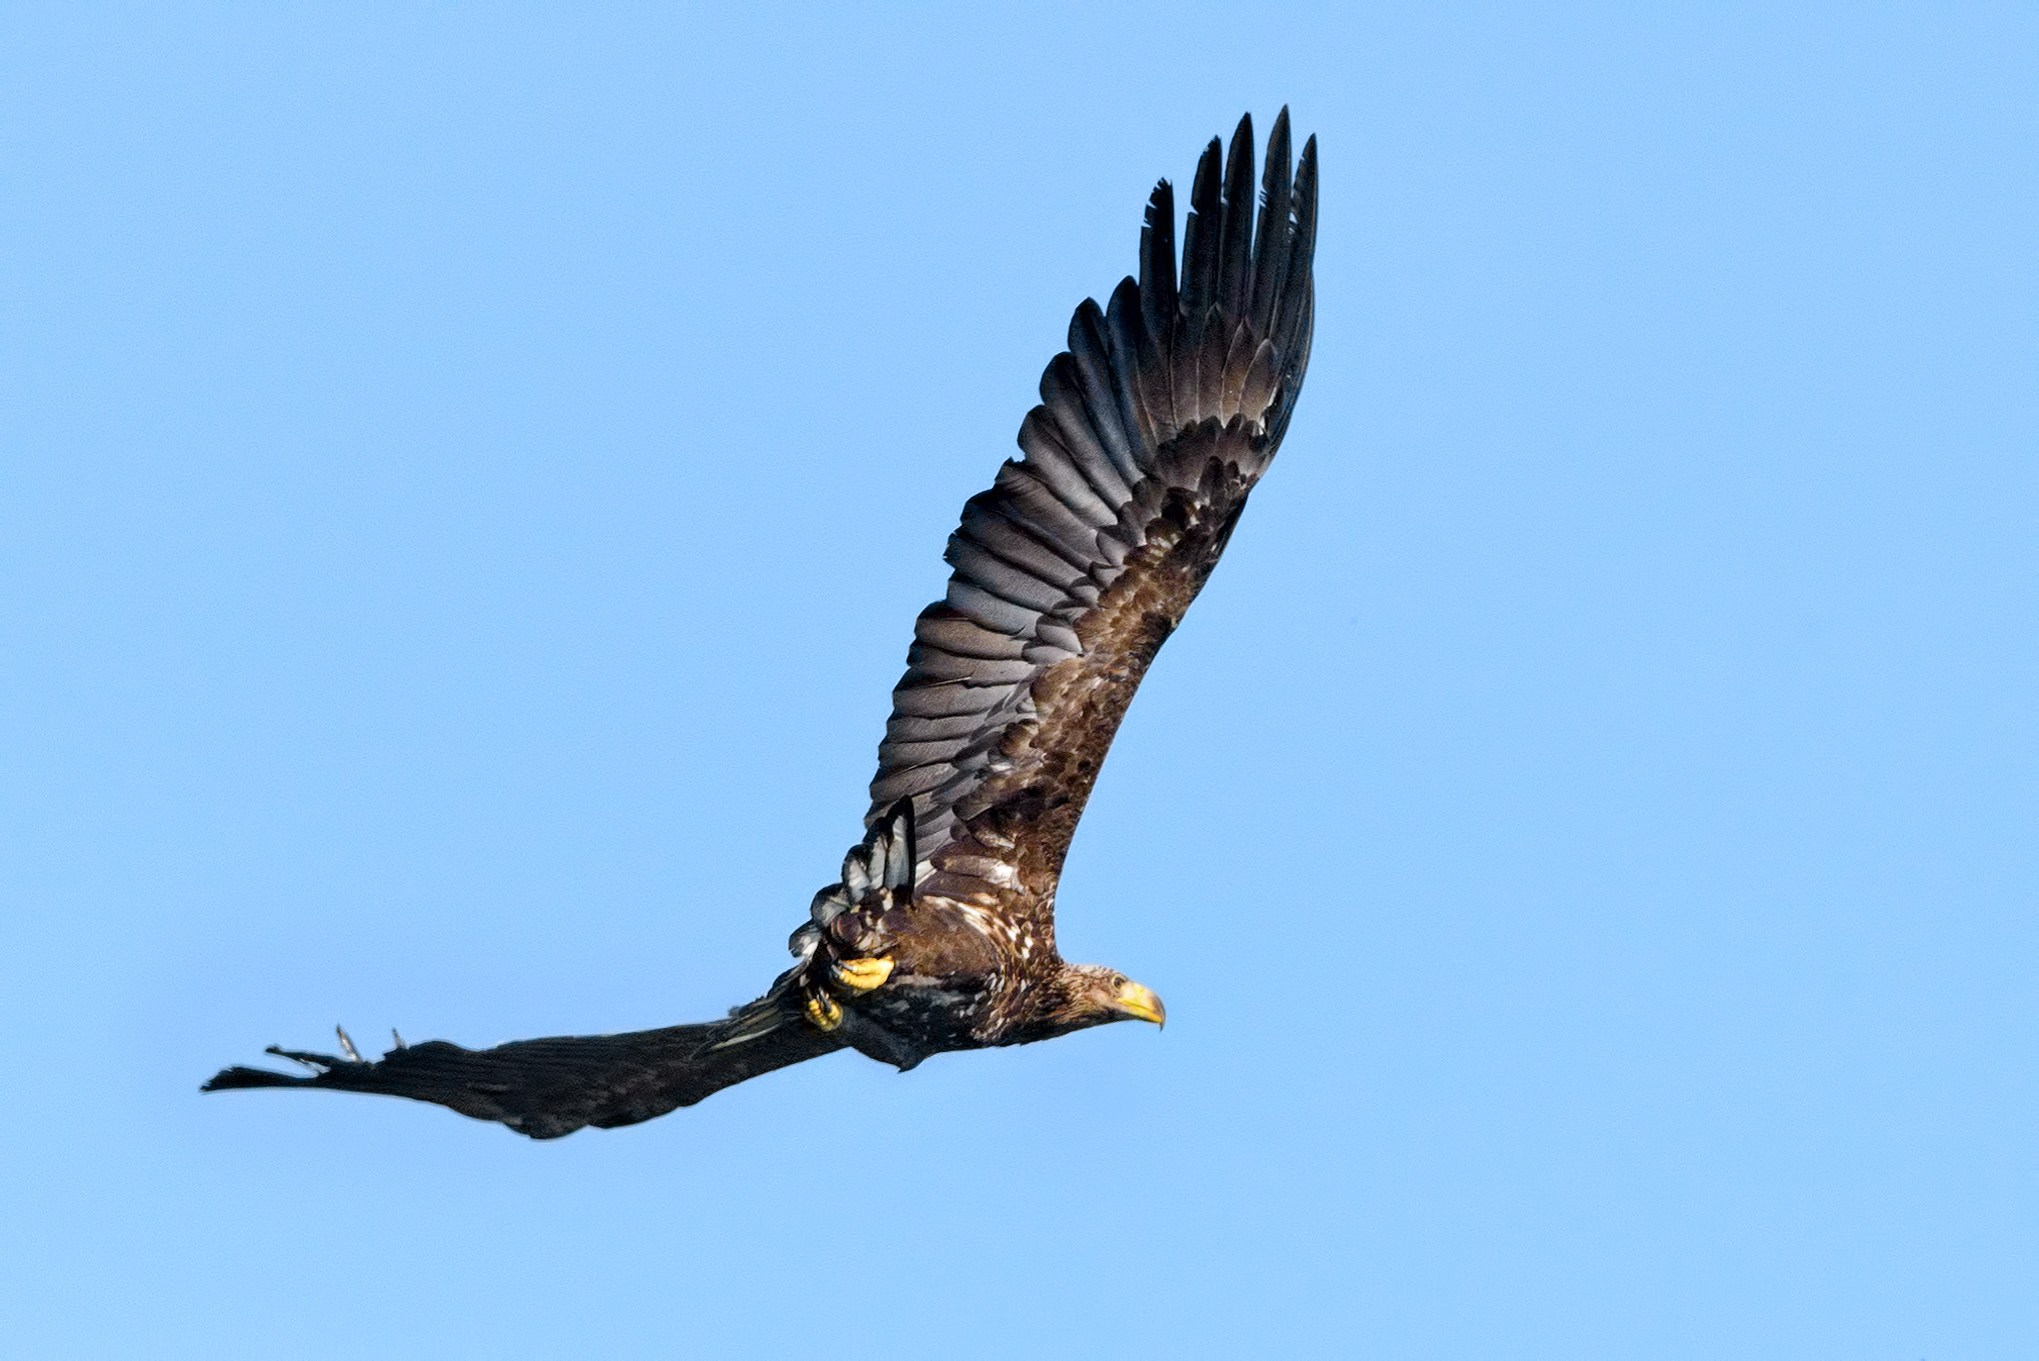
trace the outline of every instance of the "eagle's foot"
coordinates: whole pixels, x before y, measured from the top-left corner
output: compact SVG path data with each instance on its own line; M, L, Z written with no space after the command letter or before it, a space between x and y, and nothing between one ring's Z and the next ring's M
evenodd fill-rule
M831 965L830 976L836 987L852 995L860 995L876 989L887 981L894 968L894 961L888 958L871 957L849 960L838 960Z
M803 1005L803 1011L807 1021L818 1030L831 1033L843 1023L844 1015L841 1005L832 997L820 990L808 993Z

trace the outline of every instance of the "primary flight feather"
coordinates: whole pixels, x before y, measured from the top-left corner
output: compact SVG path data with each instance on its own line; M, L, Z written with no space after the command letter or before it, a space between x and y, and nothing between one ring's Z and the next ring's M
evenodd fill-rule
M1279 447L1304 376L1311 342L1317 169L1314 137L1292 167L1286 109L1270 134L1256 211L1251 119L1241 119L1227 154L1213 138L1197 166L1177 268L1173 187L1163 179L1150 196L1140 240L1139 277L1122 280L1105 307L1084 301L1018 435L1023 458L1006 462L990 489L970 499L944 556L954 569L945 597L921 612L882 743L862 840L788 942L796 961L763 996L719 1021L616 1035L531 1039L476 1052L441 1040L395 1048L377 1061L363 1061L342 1032L342 1056L270 1048L309 1067L307 1076L234 1066L213 1077L203 1090L290 1086L394 1095L437 1103L540 1139L648 1120L752 1077L847 1047L907 1070L934 1053L1038 1041L1114 1020L1164 1018L1154 993L1109 968L1063 962L1054 943L1054 896L1066 851L1118 725L1148 667L1214 568L1252 489Z

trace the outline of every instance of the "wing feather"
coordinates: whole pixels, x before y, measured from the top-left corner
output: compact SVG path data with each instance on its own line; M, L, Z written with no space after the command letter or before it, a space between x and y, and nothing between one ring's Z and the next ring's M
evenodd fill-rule
M1105 314L1105 329L1114 375L1127 382L1122 390L1122 399L1142 448L1158 447L1172 431L1164 433L1151 401L1151 385L1145 371L1158 364L1158 352L1145 328L1137 284L1131 277L1122 280L1112 293Z
M972 583L959 574L951 579L946 593L949 603L975 621L987 632L997 637L1001 646L1009 646L1010 652L1000 651L989 655L997 657L1021 655L1025 640L1031 636L1034 622L1042 612Z
M1075 576L1064 567L1050 577L1028 567L1019 566L987 547L979 534L964 530L952 539L947 558L956 569L956 575L1006 600L1028 608L1035 614L1054 609L1066 596L1066 583Z
M1291 199L1290 127L1286 108L1281 111L1270 134L1263 180L1262 204L1257 233L1259 247L1255 258L1251 325L1255 333L1264 336L1271 334L1274 303L1286 281L1288 260L1293 240L1290 221Z
M1137 485L1146 476L1140 460L1147 451L1128 389L1132 386L1130 373L1122 381L1113 364L1104 316L1094 301L1086 299L1077 311L1069 329L1069 352L1083 405L1086 424L1128 488Z
M1023 650L1021 641L1009 633L987 626L955 603L953 597L961 591L975 590L964 583L951 581L949 608L939 613L932 606L916 624L916 637L920 643L966 659L993 661L1008 661L1018 658Z
M1066 596L1068 586L1081 577L1088 568L1087 555L1074 546L1064 547L1054 535L1040 532L1024 520L1009 513L1009 507L1000 505L991 493L977 495L966 505L959 534L977 547Z
M1221 142L1213 137L1201 157L1192 185L1191 203L1185 218L1181 293L1176 331L1190 348L1201 342L1203 327L1217 292L1217 274L1221 257L1220 232L1222 224Z
M1286 109L1271 133L1256 224L1252 124L1242 119L1227 154L1214 138L1199 162L1183 232L1179 288L1173 189L1163 180L1150 196L1141 232L1138 277L1120 282L1105 309L1086 299L1070 321L1068 348L1045 367L1037 405L1020 425L1021 459L1005 463L991 489L969 500L946 556L954 570L945 599L922 613L881 749L867 824L875 826L900 799L912 798L923 891L1023 917L1052 940L1051 898L1070 836L1123 713L1147 666L1214 566L1249 492L1278 446L1306 368L1312 316L1316 175L1314 138L1291 173Z
M1223 183L1220 233L1221 237L1217 305L1224 317L1245 319L1249 311L1254 277L1251 256L1253 213L1254 145L1250 119L1242 119L1231 140Z
M1001 695L1000 687L977 687L958 684L929 684L895 692L895 715L932 718L967 717L974 721L981 721L981 716L996 705Z
M1141 475L1136 471L1122 473L1105 448L1106 437L1086 407L1080 374L1074 357L1066 352L1057 355L1045 371L1041 384L1042 403L1052 419L1063 449L1109 515L1110 508L1122 504Z
M930 717L896 712L887 723L887 740L923 742L972 735L981 725L981 716L976 713L965 713L948 716Z
M1052 500L1078 522L1094 527L1110 522L1114 517L1111 505L1124 490L1122 485L1107 500L1081 469L1079 458L1068 448L1055 415L1044 405L1032 409L1022 424L1018 442L1027 457L1023 466L1036 478Z
M397 1047L375 1062L276 1048L268 1051L312 1067L311 1074L293 1075L240 1066L226 1069L203 1085L205 1091L268 1087L298 1087L389 1095L439 1104L473 1118L499 1122L534 1139L554 1139L588 1126L615 1127L644 1121L695 1103L730 1085L843 1048L844 1042L802 1023L784 998L769 995L721 1022L602 1036L555 1037L512 1042L487 1050L470 1050L442 1040Z

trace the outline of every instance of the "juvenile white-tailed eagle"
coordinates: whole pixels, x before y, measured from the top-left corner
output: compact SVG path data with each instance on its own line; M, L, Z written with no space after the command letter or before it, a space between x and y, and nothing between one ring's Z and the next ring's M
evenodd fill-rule
M907 1070L934 1053L1037 1041L1118 1019L1164 1020L1154 993L1107 967L1065 964L1055 948L1053 901L1066 850L1119 723L1149 665L1215 566L1254 486L1279 447L1304 376L1312 337L1316 172L1314 137L1292 170L1286 109L1269 137L1256 220L1252 124L1242 118L1225 157L1213 138L1197 166L1177 278L1173 190L1165 179L1152 191L1141 236L1138 280L1123 279L1105 307L1083 302L1018 434L1024 458L1004 463L992 488L970 499L945 554L954 568L945 597L921 613L879 754L864 838L788 942L797 962L763 996L719 1021L607 1036L539 1038L475 1052L440 1040L397 1048L364 1062L342 1032L343 1057L269 1048L314 1070L301 1077L237 1066L217 1074L203 1090L288 1086L394 1095L437 1103L539 1139L647 1120L758 1075L847 1047Z

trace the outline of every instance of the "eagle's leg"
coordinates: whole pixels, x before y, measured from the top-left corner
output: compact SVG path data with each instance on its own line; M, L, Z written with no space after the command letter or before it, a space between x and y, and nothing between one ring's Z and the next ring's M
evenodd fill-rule
M847 998L854 998L875 990L888 980L894 968L893 960L877 957L832 961L829 970L829 987L824 989L808 984L803 1004L803 1013L810 1024L820 1031L833 1032L843 1024L844 1012L841 1004L831 992L838 993Z
M886 982L894 968L894 963L890 958L871 957L835 961L830 968L831 979L838 988L853 995L859 995L872 991Z
M810 990L803 1001L803 1013L810 1024L824 1033L834 1031L843 1023L844 1013L841 1005L824 991Z

